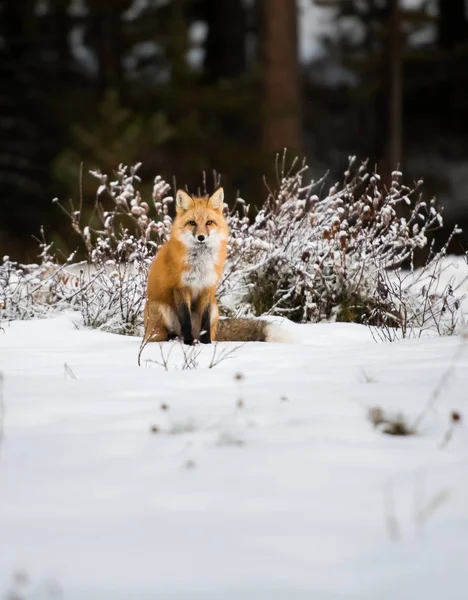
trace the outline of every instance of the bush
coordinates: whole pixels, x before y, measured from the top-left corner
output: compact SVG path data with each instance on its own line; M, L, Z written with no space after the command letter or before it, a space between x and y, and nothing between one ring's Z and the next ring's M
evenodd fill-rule
M321 199L314 191L323 187L323 181L306 183L307 166L297 168L295 163L286 171L285 156L277 168L278 190L270 192L264 205L253 220L248 218L248 208L241 202L237 212L230 217L231 237L228 266L221 290L221 302L225 298L228 305L237 304L256 315L268 314L285 316L297 322L332 320L357 322L384 328L385 335L391 335L391 328L397 328L403 337L428 328L437 328L443 334L443 317L447 325L447 331L453 331L461 301L450 286L436 294L434 282L439 281L443 257L449 242L438 253L430 252L428 261L418 277L413 276L414 253L428 245L428 233L442 225L442 218L432 202L424 202L420 192L422 181L411 188L401 183L402 175L398 170L393 173L390 189L386 189L377 173L371 171L366 161L360 164L352 156L342 184L336 183ZM424 277L433 284L421 289L419 283Z
M414 253L427 246L429 233L442 224L442 217L433 202L424 202L420 193L422 181L410 188L402 183L402 173L394 171L389 190L383 185L378 174L371 170L366 161L360 164L352 157L342 183L336 183L323 195L324 180L307 182L307 166L296 161L287 169L285 155L277 163L277 191L270 190L266 200L255 216L244 201L238 198L231 213L226 213L231 232L226 269L218 293L223 314L283 315L297 322L332 320L359 322L375 327L376 336L384 340L419 335L428 328L442 334L455 331L460 309L460 299L450 284L438 289L448 242L437 254L430 249L427 265L416 276L413 270ZM0 300L3 319L28 318L70 306L80 310L85 325L119 333L139 334L142 318L147 272L154 253L169 238L171 227L169 185L157 176L150 202L143 200L138 190L138 165L129 168L121 164L113 181L98 171L91 172L99 181L95 205L89 223L85 225L82 207L68 209L58 203L69 219L72 230L79 236L86 260L79 265L73 264L75 253L61 265L43 240L39 264L26 267L5 260L0 269Z
M120 164L115 180L108 183L108 176L98 171L90 172L100 181L93 213L90 223L83 227L82 209L67 211L63 206L59 205L69 218L73 229L80 237L85 249L87 262L79 271L79 280L75 282L78 292L78 306L83 318L84 325L116 333L139 335L145 295L147 273L154 253L169 238L172 222L167 209L173 198L167 194L171 187L158 176L155 180L150 204L143 201L137 187L140 182L137 172L140 165L129 168Z
M150 204L142 200L137 188L139 180L137 173L139 165L130 168L120 165L115 180L108 182L108 176L97 171L92 172L99 182L94 208L89 222L84 226L83 207L81 201L78 210L73 206L68 210L56 200L59 207L68 217L72 231L78 236L86 260L78 264L74 263L75 252L62 264L51 253L51 247L43 241L40 264L25 267L4 259L4 263L0 268L0 300L3 319L20 319L42 316L51 311L70 307L78 309L81 313L84 325L118 333L138 335L142 319L147 273L154 253L170 234L172 220L169 215L168 206L173 200L168 194L170 187L160 177L156 177Z
M69 292L66 284L67 278L65 271L66 266L74 260L74 252L69 258L64 265L58 265L55 257L50 254L51 246L42 241L40 245L39 264L24 265L10 260L10 256L4 256L0 269L0 320L22 320L45 316L54 308L60 307L63 300L68 305L73 303L73 297Z

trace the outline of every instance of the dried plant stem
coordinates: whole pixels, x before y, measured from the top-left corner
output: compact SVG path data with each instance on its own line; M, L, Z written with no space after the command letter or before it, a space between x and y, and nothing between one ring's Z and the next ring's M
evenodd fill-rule
M425 407L416 418L412 426L414 430L418 429L428 413L433 409L443 389L444 389L453 373L455 368L465 349L466 337L462 335L460 342L447 367L443 372L431 394Z

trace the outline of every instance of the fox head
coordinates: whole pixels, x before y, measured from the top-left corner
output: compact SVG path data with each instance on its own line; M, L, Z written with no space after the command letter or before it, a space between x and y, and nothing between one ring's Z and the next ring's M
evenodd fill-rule
M193 248L214 247L218 246L221 240L226 240L228 236L228 227L223 214L224 191L220 186L211 196L199 197L193 197L182 190L178 190L176 196L176 204L177 216L173 225L173 234L188 247Z

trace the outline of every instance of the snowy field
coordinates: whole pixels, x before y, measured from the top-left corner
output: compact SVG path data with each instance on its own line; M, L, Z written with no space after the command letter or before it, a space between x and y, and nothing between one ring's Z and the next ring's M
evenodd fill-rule
M182 348L174 342L167 370L145 359L162 360L157 344L144 349L141 368L137 366L139 339L79 328L79 317L70 313L44 320L4 323L0 338L0 370L3 374L3 440L0 446L0 599L129 600L136 599L303 600L463 600L467 598L468 536L468 434L462 416L467 416L468 352L461 337L429 338L377 345L365 326L342 324L298 325L283 323L295 338L291 344L249 344L236 349L230 358L209 369L213 348L203 346L197 370L182 370ZM427 410L415 436L387 436L370 424L366 412L371 405L404 415L410 424L420 415L454 356L455 361L432 411ZM443 445L454 409L462 414L450 440Z

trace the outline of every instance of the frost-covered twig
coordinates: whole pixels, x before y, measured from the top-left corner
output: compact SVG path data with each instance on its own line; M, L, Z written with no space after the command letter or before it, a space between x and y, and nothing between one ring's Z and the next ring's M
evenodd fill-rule
M268 196L255 215L250 205L238 196L232 211L225 210L231 233L226 267L218 292L222 313L234 315L281 315L300 322L335 320L360 322L371 326L375 339L391 340L419 335L429 330L441 335L453 333L458 325L462 294L452 282L440 287L448 245L457 229L438 253L431 251L426 265L417 272L413 267L414 253L427 246L429 233L442 225L442 218L434 203L423 201L420 181L410 187L402 183L402 172L394 171L389 189L383 185L378 174L369 168L367 161L360 163L352 156L341 183L335 183L324 193L324 178L309 182L307 166L295 159L289 167L284 152L276 161L277 190L268 188ZM30 318L47 314L51 309L76 308L81 312L84 324L116 333L140 334L147 275L153 255L170 234L172 223L168 208L172 202L169 185L158 176L155 180L151 199L143 199L138 190L138 164L133 167L120 165L113 179L98 171L91 172L99 181L93 212L87 219L81 196L78 209L57 204L68 218L72 229L81 240L86 259L77 272L73 254L63 263L53 256L51 245L42 240L39 265L19 265L6 258L0 268L0 319ZM213 181L219 185L219 177L215 172ZM202 190L207 192L205 175Z
M224 348L218 352L218 343L215 341L213 349L213 354L210 362L207 368L213 368L218 365L225 360L232 358L234 353L245 345L243 344L237 345L232 348Z
M146 361L147 363L156 364L162 367L167 371L169 370L169 359L172 352L175 346L173 343L169 344L167 349L167 353L164 352L164 344L161 342L158 343L160 355L160 360L152 359L147 359ZM146 342L141 346L140 351L138 363L140 366L140 357L142 349L146 346Z
M415 251L425 247L430 232L441 225L442 219L433 202L425 203L420 192L422 181L411 187L402 184L402 173L395 170L389 190L382 184L378 174L370 170L366 161L360 164L352 156L342 184L337 183L321 198L314 192L323 186L323 181L306 183L307 168L304 164L287 169L284 155L277 163L277 191L270 190L267 200L253 220L242 206L229 217L231 235L227 270L220 289L220 302L228 307L236 304L248 307L243 313L283 315L300 322L327 320L355 321L376 326L379 330L377 336L394 339L432 328L442 334L455 326L460 302L449 290L430 296L430 306L418 296L418 286L403 274L403 267L411 269ZM424 270L425 275L437 268L450 240L436 256L431 256ZM445 325L450 313L450 324Z

